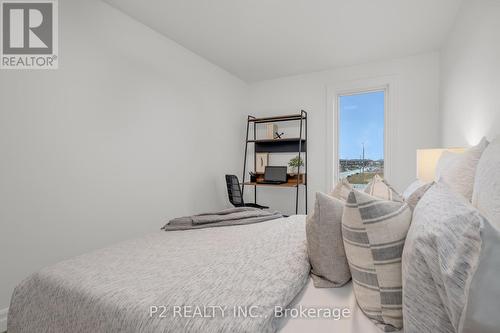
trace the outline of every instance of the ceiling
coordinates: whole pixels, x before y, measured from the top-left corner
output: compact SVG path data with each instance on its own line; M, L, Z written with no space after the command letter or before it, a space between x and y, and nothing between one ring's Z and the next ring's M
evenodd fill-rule
M250 82L350 65L395 58L439 49L454 21L461 0L140 0L104 0L141 22L244 80Z

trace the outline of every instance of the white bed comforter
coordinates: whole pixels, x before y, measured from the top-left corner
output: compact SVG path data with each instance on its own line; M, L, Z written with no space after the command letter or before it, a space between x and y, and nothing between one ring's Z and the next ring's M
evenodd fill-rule
M39 271L22 282L14 291L8 317L8 333L29 332L209 332L271 332L277 329L278 322L273 315L275 306L283 307L289 304L304 286L308 279L309 269L305 239L304 215L249 225L186 231L160 232L70 259ZM235 308L239 315L234 315Z

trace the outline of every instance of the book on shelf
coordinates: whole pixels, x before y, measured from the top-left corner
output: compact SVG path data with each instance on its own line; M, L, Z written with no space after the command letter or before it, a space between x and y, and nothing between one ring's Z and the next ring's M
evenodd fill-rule
M269 139L276 139L276 133L278 130L278 128L276 124L267 124L266 129L267 129L267 133L266 138Z

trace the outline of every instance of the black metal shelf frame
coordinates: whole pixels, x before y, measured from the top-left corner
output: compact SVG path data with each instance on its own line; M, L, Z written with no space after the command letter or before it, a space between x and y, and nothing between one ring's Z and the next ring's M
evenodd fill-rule
M300 184L304 186L305 206L305 214L308 210L307 197L307 188L308 184L307 179L307 170L308 166L307 155L307 111L301 110L300 114L261 118L257 118L248 114L247 122L245 148L242 183L242 195L244 194L248 148L249 143L254 143L254 171L256 168L256 153L264 152L267 153L298 153L299 158L304 152L304 175L303 184L301 184L301 179L300 175L301 169L300 165L297 170L297 186L287 188L296 188L295 205L295 213L298 214ZM299 138L274 139L256 140L256 124L283 122L288 121L299 121ZM257 203L257 184L247 186L254 186L254 203ZM249 139L250 124L253 124L253 139Z

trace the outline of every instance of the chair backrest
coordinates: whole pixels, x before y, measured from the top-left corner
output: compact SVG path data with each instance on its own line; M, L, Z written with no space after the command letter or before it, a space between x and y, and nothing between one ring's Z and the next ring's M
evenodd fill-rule
M244 206L241 190L237 176L233 175L225 175L228 194L229 200L230 202L233 206L238 207Z

